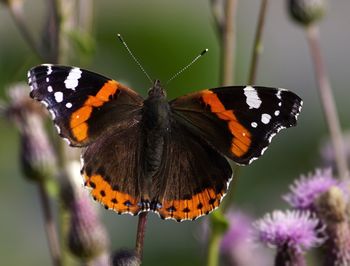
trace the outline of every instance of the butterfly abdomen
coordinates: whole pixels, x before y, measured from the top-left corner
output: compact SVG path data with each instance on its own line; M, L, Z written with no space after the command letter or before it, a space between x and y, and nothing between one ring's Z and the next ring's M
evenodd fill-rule
M156 81L154 85L150 90L148 98L144 102L142 124L143 128L144 144L143 146L144 148L143 152L144 156L144 165L143 169L144 173L144 177L147 179L151 179L158 170L162 160L164 144L164 138L166 134L170 127L170 107L163 90Z

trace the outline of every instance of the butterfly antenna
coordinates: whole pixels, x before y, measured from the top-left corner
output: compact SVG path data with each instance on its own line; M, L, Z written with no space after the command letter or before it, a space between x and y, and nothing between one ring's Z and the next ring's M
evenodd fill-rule
M153 84L153 81L152 80L148 74L137 59L131 51L126 43L122 37L121 34L117 34L118 38L126 49L130 55L136 63L140 68L144 74L145 74L149 81Z
M208 49L203 50L199 55L198 55L188 64L184 67L182 68L169 79L166 83L167 84L168 84L179 75L187 69L193 64L201 57L207 53L208 51Z

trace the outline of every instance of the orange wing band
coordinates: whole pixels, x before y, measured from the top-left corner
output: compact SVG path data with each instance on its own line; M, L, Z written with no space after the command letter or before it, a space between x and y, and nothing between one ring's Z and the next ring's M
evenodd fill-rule
M223 193L216 194L213 188L208 188L199 193L193 195L191 199L181 200L163 200L162 207L158 211L161 217L165 219L171 218L178 221L187 220L193 220L200 216L205 215L212 211L219 206L221 200L223 196Z
M130 213L136 215L142 210L138 203L139 201L135 198L128 194L112 189L111 185L106 181L105 181L101 175L96 175L88 176L84 173L85 184L92 189L91 193L94 199L98 201L103 204L106 209L112 209L120 214L125 213Z
M77 141L81 142L88 138L88 126L86 122L90 117L94 107L100 107L110 100L108 99L117 92L119 84L114 80L110 80L104 84L104 85L98 92L95 96L89 96L87 100L84 103L82 107L77 110L71 115L70 122L70 128L72 129L72 133L74 137Z
M217 94L209 90L204 90L202 94L202 98L205 104L209 105L211 112L215 113L218 118L222 120L228 121L228 128L233 136L230 150L234 155L238 157L242 157L249 149L251 142L251 135L249 131L240 123L235 115L233 110L227 110L217 96Z

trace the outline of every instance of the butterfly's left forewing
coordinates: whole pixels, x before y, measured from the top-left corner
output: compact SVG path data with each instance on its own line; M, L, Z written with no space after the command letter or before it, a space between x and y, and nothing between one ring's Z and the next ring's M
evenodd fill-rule
M143 99L135 92L116 81L93 72L76 67L57 65L45 64L32 68L28 73L28 79L31 90L30 96L44 104L51 114L54 122L59 134L69 142L71 146L86 146L97 138L101 133L112 130L112 128L124 128L128 122L130 124L140 111L143 104Z
M205 140L222 154L240 164L248 164L263 154L270 143L273 136L282 129L295 125L302 106L302 101L297 95L287 90L274 88L245 86L238 86L234 87L226 87L204 90L180 97L170 102L172 110L177 121L187 126L194 133Z

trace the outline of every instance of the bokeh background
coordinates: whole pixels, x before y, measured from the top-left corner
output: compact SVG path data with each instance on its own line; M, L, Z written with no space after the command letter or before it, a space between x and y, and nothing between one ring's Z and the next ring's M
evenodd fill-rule
M191 68L169 84L167 90L170 99L188 92L219 85L219 47L208 0L180 0L176 1L148 0L123 1L106 0L94 2L92 40L94 47L93 53L88 60L74 59L74 63L111 77L125 83L145 96L150 84L115 37L121 33L150 76L165 81L204 48L209 48L209 53ZM289 183L302 173L306 173L321 165L319 151L321 143L327 136L327 129L323 119L312 64L303 30L290 20L286 8L286 1L271 0L268 10L264 38L264 48L258 71L257 85L285 87L299 94L304 101L304 107L297 127L283 131L277 136L264 156L250 166L242 168L231 192L235 208L243 209L258 217L264 213L279 208L286 208L286 204L281 200L281 195L287 191ZM17 129L11 124L0 117L0 247L1 265L51 265L36 186L23 180L19 166L19 139ZM321 44L333 86L341 123L344 130L350 127L349 89L350 61L349 45L350 41L350 2L346 0L330 1L326 16L321 25ZM205 256L205 246L201 244L201 227L208 217L192 222L179 223L161 220L155 215L150 215L145 242L144 265L201 265ZM0 98L6 102L6 88L14 82L25 81L27 69L41 62L24 41L4 5L0 5ZM246 84L253 41L260 2L255 0L238 1L235 84ZM119 216L101 207L101 215L112 241L112 248L133 247L136 233L137 218L129 216ZM45 1L27 0L25 17L30 28L38 37L45 21Z

